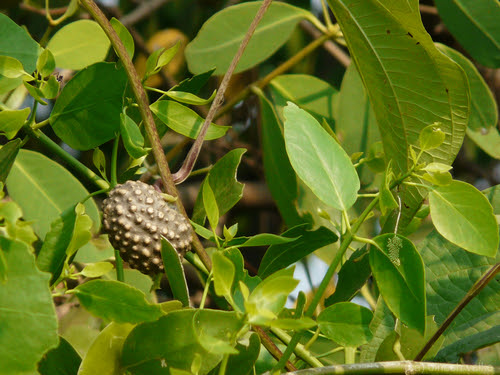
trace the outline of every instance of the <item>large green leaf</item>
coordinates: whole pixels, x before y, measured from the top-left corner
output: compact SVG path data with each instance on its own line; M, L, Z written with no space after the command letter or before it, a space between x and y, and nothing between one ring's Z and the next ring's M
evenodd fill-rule
M26 72L31 73L36 69L36 62L41 49L40 47L21 26L18 25L6 15L0 12L0 55L13 57L21 62Z
M1 349L0 354L0 375L23 374L31 374L36 371L37 365L43 354L58 345L57 324L57 319L48 282L50 275L39 270L35 265L35 259L28 245L24 243L0 237L0 245L8 265L6 281L0 284L0 325L1 329L0 340Z
M393 171L397 174L406 172L410 166L409 149L411 145L418 149L418 135L423 128L437 121L441 122L440 129L446 133L446 139L442 146L424 153L422 161L435 161L450 165L459 151L465 132L469 111L469 91L466 76L461 68L438 50L424 28L420 18L418 0L399 1L385 0L327 0L340 25L357 69L365 86L376 117L383 142L386 160L392 160ZM418 209L424 193L420 193L416 187L406 187L401 190L400 195L404 203L400 225L401 229L405 227Z
M208 352L200 342L198 334L203 329L209 335L217 339L233 345L231 341L235 339L225 334L237 332L242 326L243 322L238 318L236 313L232 312L209 310L197 310L190 309L171 312L154 322L142 324L134 328L124 343L121 361L123 367L133 375L169 374L168 367L190 371L193 361L201 359L200 375L208 374L224 357L220 354Z
M384 234L373 239L379 246L370 248L370 265L381 294L391 311L405 324L409 327L424 333L425 329L426 307L424 263L412 242L406 238L395 234Z
M313 114L318 121L322 121L323 118L327 120L330 125L334 124L336 119L335 108L336 101L338 97L338 90L333 87L328 83L314 76L303 74L288 74L282 75L275 78L270 82L270 86L273 91L274 97L281 107L286 105L286 101L292 101L300 107Z
M34 151L20 150L7 181L9 195L21 206L26 220L33 221L33 227L40 238L44 238L50 228L50 224L64 211L85 198L89 194L80 182L63 167L46 157ZM94 230L98 231L100 224L99 212L93 199L88 199L85 204L85 210L94 223Z
M46 353L38 365L38 370L41 375L76 375L81 362L81 358L74 348L62 337L59 337L59 346Z
M100 332L90 347L83 360L78 371L78 375L117 375L122 373L120 366L120 360L123 344L129 333L135 326L127 323L121 324L112 322Z
M322 333L337 343L343 346L357 347L371 341L372 335L369 325L373 317L373 313L365 307L349 302L341 302L328 307L321 312L318 316L318 324Z
M78 298L81 304L89 311L96 316L114 321L118 323L137 323L156 320L162 315L159 305L151 304L147 302L143 293L137 289L127 285L121 282L109 280L93 280L80 285L74 289L74 293Z
M491 156L500 160L500 134L497 127L498 119L498 111L497 104L486 82L473 64L463 55L447 46L441 44L437 44L438 48L460 65L465 72L469 82L471 93L471 111L466 135L470 138L480 147Z
M296 173L321 201L339 210L347 210L353 205L357 198L357 193L360 187L359 179L355 169L349 157L341 147L321 126L312 116L289 101L284 110L285 122L285 141L287 153L291 163Z
M374 312L373 318L370 324L370 329L373 334L373 337L371 341L361 347L360 361L363 363L374 362L378 350L380 346L386 338L394 329L394 324L395 322L392 314L381 296L380 296L377 302L377 305Z
M496 68L500 67L500 28L498 20L500 19L500 5L498 0L476 0L472 2L465 0L436 0L435 3L438 9L440 17L453 35L457 40L470 54L475 59L482 64L492 68Z
M247 150L240 148L232 150L218 160L216 164L213 166L205 180L208 181L210 186L213 191L217 205L219 217L223 215L231 209L242 197L244 185L237 181L237 169L241 161L242 156ZM200 223L204 223L206 215L203 199L203 189L200 189L196 202L193 215L193 221Z
M189 108L177 102L169 100L159 100L150 105L152 111L162 122L164 124L176 132L192 139L196 139L200 131L204 121L198 114ZM212 140L222 137L229 130L230 126L223 126L212 123L209 126L204 140ZM164 135L167 130L167 128L160 123L158 130L160 137Z
M337 235L325 227L321 227L315 230L308 230L306 226L302 225L297 227L292 228L283 234L283 237L291 237L289 238L300 237L294 241L282 244L271 245L266 252L261 262L258 273L261 278L265 278L279 270L285 268L298 261L315 251L338 240Z
M464 182L454 180L451 184L437 187L429 192L429 203L432 220L434 225L439 233L449 241L473 253L494 257L497 253L499 242L499 238L498 225L491 206L486 197L473 186Z
M56 32L49 42L47 47L52 53L55 59L57 68L78 70L105 59L110 46L110 41L102 29L96 22L89 20L78 20L68 24Z
M127 80L124 70L116 67L115 63L97 63L86 68L75 75L63 89L51 113L50 122L56 134L66 143L73 148L81 150L92 149L113 138L120 128L120 114L122 110L122 102Z
M186 48L186 57L190 71L196 74L205 72L215 67L215 74L220 75L226 72L262 2L255 1L228 7L212 16L203 26L196 37ZM283 3L271 3L266 13L260 22L237 66L235 72L246 70L256 65L270 56L282 45L286 42L298 22L309 15L308 11Z
M297 211L296 204L298 193L297 178L286 153L285 145L283 135L282 125L272 105L262 92L259 92L259 97L261 109L262 127L261 125L262 136L263 158L265 178L270 191L286 224L290 227L300 224L303 221Z

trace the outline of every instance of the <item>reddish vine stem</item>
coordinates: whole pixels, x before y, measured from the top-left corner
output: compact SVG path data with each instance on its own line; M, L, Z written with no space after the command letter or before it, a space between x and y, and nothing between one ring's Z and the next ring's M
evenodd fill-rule
M261 327L257 326L253 326L252 328L259 336L261 340L262 344L269 352L275 358L279 360L282 355L281 351L267 334ZM289 371L297 371L297 368L288 360L285 365Z
M475 283L456 307L451 312L436 332L417 355L413 361L421 361L425 355L458 315L477 294L486 287L491 280L500 272L500 263L496 263Z
M133 92L138 104L139 109L148 137L150 141L154 157L156 161L163 185L168 193L174 197L178 197L178 193L173 180L160 140L152 114L149 107L149 101L140 79L126 50L122 42L106 17L93 0L79 0L83 6L100 26L109 38L114 49L123 64ZM211 269L211 262L210 258L204 249L198 237L194 234L193 239L193 246L196 252L207 269ZM179 210L183 215L187 217L184 207L178 198L176 203Z
M183 182L190 174L195 164L203 143L207 130L224 99L224 94L227 88L230 79L242 55L259 23L263 17L273 0L264 0L242 41L239 48L222 80L215 98L212 103L206 118L199 134L182 165L178 172L173 175L173 179L176 184Z

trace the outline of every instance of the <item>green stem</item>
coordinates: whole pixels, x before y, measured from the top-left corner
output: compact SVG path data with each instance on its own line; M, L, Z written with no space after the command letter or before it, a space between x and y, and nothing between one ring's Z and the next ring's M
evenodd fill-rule
M50 122L50 118L46 118L48 119L42 121L38 123L33 124L31 127L32 129L37 130L49 124Z
M299 343L295 349L295 354L311 366L314 367L324 367L323 363L313 356L303 345ZM288 345L292 339L290 335L289 335L283 330L278 328L272 327L271 330L284 344Z
M229 354L225 354L221 363L219 370L219 375L225 375L228 361L229 357Z
M121 282L124 282L124 278L123 261L120 255L120 254L119 250L114 249L116 271L117 280Z
M345 364L354 364L355 362L355 358L356 348L354 347L346 347L344 348Z
M328 366L321 368L307 369L294 372L293 374L300 375L335 375L339 374L346 375L379 375L383 374L404 375L410 374L417 375L500 375L500 367L494 366L484 366L438 363L424 362L402 361L395 361L393 362L387 362L365 363L341 365Z
M111 183L111 188L114 188L117 184L117 167L118 149L120 136L121 135L117 134L114 141L113 145L111 161L111 168L110 173Z
M202 297L199 308L200 310L203 309L205 304L208 293L209 288L210 284L212 281L212 272L210 272L206 280L206 282Z
M23 128L28 135L32 138L38 141L46 148L51 152L62 159L74 170L80 174L88 179L101 189L109 189L109 184L88 168L64 150L47 136L39 130L34 130L28 126L24 126Z

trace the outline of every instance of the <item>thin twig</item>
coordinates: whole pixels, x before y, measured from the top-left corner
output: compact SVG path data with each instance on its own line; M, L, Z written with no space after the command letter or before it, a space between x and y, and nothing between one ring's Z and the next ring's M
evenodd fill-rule
M124 26L129 27L148 17L157 10L171 0L152 0L150 1L144 2L138 7L128 14L122 17L121 21Z
M436 7L422 4L419 5L420 11L422 13L424 13L437 16L439 14L437 9Z
M272 340L263 329L257 326L254 326L253 329L259 336L261 340L262 345L266 348L273 357L277 359L281 358L282 354L281 350L280 350ZM296 371L297 369L290 361L286 361L286 368L290 371Z
M45 9L35 7L31 5L24 3L22 3L18 6L23 10L38 14L45 16L47 15L47 13ZM50 15L52 16L56 16L63 15L69 7L61 7L59 8L53 8L49 10Z
M343 51L340 47L331 40L328 40L323 43L323 48L331 55L341 63L344 67L348 67L351 62L349 55ZM312 36L316 39L320 37L323 34L315 28L312 24L306 21L301 21L299 24L301 28Z
M214 100L210 108L204 123L198 136L191 148L181 168L173 176L174 183L181 183L188 177L192 170L197 159L207 132L209 126L214 118L217 111L221 105L224 99L224 95L232 75L243 53L260 21L271 4L273 0L264 0L242 41L239 48L222 80Z
M475 283L456 307L452 311L448 316L443 323L436 332L429 340L423 348L417 355L414 360L417 361L421 361L425 355L458 315L467 305L483 288L487 286L490 281L500 272L500 263L498 263L493 266Z

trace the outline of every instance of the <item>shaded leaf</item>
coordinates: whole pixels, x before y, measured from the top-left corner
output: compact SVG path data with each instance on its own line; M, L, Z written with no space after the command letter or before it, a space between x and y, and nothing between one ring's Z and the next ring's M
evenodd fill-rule
M211 69L206 72L195 75L191 78L187 78L182 81L177 85L172 88L172 90L188 92L195 94L197 94L202 87L208 82L208 80L212 75L215 69Z
M188 288L180 256L167 239L162 237L161 241L162 245L161 253L164 266L165 273L169 282L174 298L180 301L184 307L189 306L189 295Z
M124 145L128 153L132 158L136 159L140 158L148 153L150 149L144 147L144 138L139 128L132 118L122 112L120 115L120 133L121 133Z
M76 74L65 86L55 104L50 116L50 122L56 135L74 149L83 150L89 150L104 143L113 138L120 128L120 114L122 110L122 98L128 80L123 69L119 69L112 63L99 63L90 66ZM100 95L95 95L96 91Z
M240 339L235 348L238 352L238 354L230 356L227 364L226 371L227 374L235 374L246 375L250 374L259 355L261 343L258 334L252 332L242 339Z
M214 193L210 185L209 178L203 182L202 189L203 205L210 225L214 233L218 225L219 217L219 212L218 207Z
M0 148L0 182L5 183L7 178L16 158L22 143L21 139L15 139L9 142L8 142Z
M260 277L265 278L275 272L296 262L315 251L338 240L338 236L325 227L321 227L315 230L308 230L306 225L295 227L282 234L283 237L299 238L292 242L270 246L266 252L261 262L258 273Z
M74 348L62 337L59 337L59 345L55 348L46 353L38 364L38 372L42 375L76 375L81 362L81 358Z
M375 358L380 346L384 340L394 329L395 322L392 314L381 296L377 299L377 304L370 326L370 330L373 334L373 337L371 341L361 347L361 352L360 359L362 363L375 362Z

